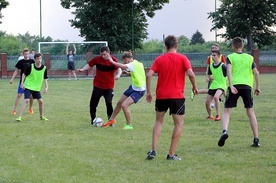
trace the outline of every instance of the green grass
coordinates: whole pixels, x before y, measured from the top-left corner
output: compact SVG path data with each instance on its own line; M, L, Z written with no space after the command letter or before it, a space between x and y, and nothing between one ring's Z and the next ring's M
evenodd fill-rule
M166 119L158 145L157 157L151 161L145 160L146 154L151 147L152 127L155 119L154 102L150 104L146 103L144 96L138 104L131 106L134 130L130 131L123 131L124 117L123 112L118 115L115 127L104 129L90 126L89 103L92 86L91 79L83 79L76 81L71 81L59 79L49 79L49 92L43 95L45 110L45 116L50 120L43 122L39 120L37 100L34 104L35 115L28 114L26 109L21 123L15 122L16 116L10 114L13 107L17 86L18 79L11 86L8 79L0 80L1 87L0 148L0 182L16 182L20 183L31 182L58 182L65 183L74 182L78 183L103 182L134 182L141 183L156 182L160 183L177 182L230 182L276 182L276 160L275 156L276 128L275 83L276 75L261 75L261 88L262 92L259 97L254 97L255 111L259 124L260 148L250 148L253 138L252 133L241 99L237 107L232 112L229 129L229 137L224 147L218 147L217 142L221 133L221 123L205 120L207 115L204 105L205 95L197 95L194 101L190 101L187 97L185 121L183 133L177 149L177 153L183 161L167 161L166 156L168 152L173 126L171 116L166 115ZM113 106L130 83L130 78L124 77L116 82ZM102 98L98 107L97 116L106 120L104 99ZM206 88L205 76L197 76L198 88ZM188 82L186 86L186 94L188 97L192 85Z

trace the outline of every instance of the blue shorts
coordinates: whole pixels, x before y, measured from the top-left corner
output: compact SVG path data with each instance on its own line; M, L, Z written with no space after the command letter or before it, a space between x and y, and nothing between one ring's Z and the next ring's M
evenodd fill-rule
M30 99L31 94L33 98L34 99L41 99L42 97L40 91L33 91L25 88L24 93L24 99Z
M19 82L18 89L17 93L20 94L24 94L24 90L19 86L21 86L21 82Z
M131 85L130 85L128 89L123 93L125 96L130 97L133 99L134 103L137 103L138 102L140 98L142 98L145 93L145 90L141 91L137 91L133 89Z

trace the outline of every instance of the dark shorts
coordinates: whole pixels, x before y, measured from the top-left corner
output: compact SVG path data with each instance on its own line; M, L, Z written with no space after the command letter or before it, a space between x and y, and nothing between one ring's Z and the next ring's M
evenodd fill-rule
M33 91L25 88L24 93L24 99L30 99L31 94L33 98L34 99L41 99L42 97L40 92L38 91Z
M169 112L170 116L172 114L184 115L185 113L185 98L181 99L166 99L160 100L162 99L157 99L155 102L155 111L160 112L166 111L165 112L169 109L170 110Z
M222 90L220 91L224 92L224 90L219 88L220 89L209 89L207 93L209 95L214 96L217 90Z
M237 106L237 102L240 96L241 97L242 97L245 109L246 108L252 108L253 106L253 100L252 93L251 89L238 89L237 88L238 92L237 94L233 94L230 90L229 86L228 88L226 98L225 104L225 108L232 108Z
M68 70L75 70L75 66L74 62L68 62L67 67L68 65Z
M125 96L130 97L133 99L134 103L137 103L138 102L140 98L142 98L145 93L145 89L144 91L139 91L133 90L132 86L130 85L128 89L123 93Z
M20 84L19 82L18 89L17 93L20 94L24 94L24 90L19 86L21 86L21 82Z

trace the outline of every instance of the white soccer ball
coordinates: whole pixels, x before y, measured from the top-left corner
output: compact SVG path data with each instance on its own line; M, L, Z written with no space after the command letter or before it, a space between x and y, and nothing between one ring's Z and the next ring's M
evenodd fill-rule
M101 118L97 117L93 120L93 125L96 127L103 127L101 126L105 123L104 122Z

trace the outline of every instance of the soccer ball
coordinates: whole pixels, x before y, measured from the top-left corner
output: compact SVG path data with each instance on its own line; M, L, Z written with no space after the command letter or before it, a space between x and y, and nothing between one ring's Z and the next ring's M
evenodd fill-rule
M93 125L96 127L102 127L102 126L104 122L101 118L97 117L93 120Z

